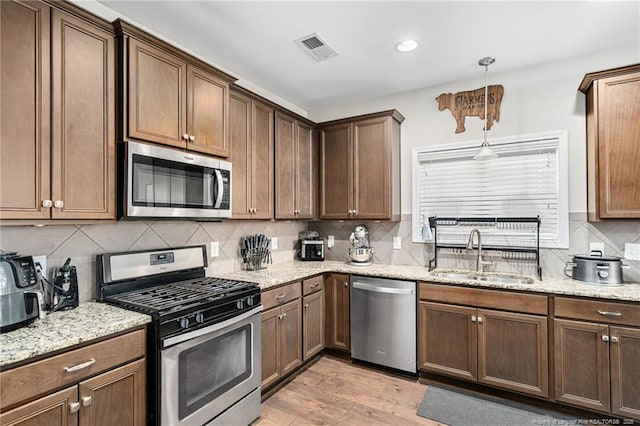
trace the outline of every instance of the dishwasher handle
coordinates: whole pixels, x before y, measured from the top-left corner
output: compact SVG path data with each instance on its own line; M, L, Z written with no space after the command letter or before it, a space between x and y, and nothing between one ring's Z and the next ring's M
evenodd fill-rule
M382 293L390 294L407 295L412 295L415 291L411 288L404 288L388 287L358 282L353 282L352 286L355 289L359 289L367 291Z

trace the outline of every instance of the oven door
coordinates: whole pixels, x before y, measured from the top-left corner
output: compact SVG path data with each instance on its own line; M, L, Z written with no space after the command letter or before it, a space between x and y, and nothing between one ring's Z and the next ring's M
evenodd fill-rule
M162 342L161 357L161 424L166 425L201 425L213 419L247 395L259 387L261 380L261 306L234 318L197 330L166 339Z
M126 142L126 176L123 180L126 184L123 203L123 214L128 217L151 217L216 218L231 217L231 163L222 160L186 152L132 142Z

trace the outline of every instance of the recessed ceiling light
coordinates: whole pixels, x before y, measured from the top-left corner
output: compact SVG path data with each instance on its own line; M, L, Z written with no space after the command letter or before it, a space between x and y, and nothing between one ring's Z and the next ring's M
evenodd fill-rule
M417 40L409 39L408 40L404 40L396 44L395 49L400 52L409 52L415 50L418 46L419 44Z

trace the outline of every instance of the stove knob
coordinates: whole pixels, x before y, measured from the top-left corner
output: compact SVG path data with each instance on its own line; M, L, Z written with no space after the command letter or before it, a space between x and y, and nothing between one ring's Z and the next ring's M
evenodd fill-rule
M247 297L246 302L247 300L247 305L249 306L253 306L254 304L253 297L249 296L251 297Z
M204 315L201 313L196 313L195 315L195 319L196 323L202 324L204 321Z
M189 327L189 319L185 317L179 319L179 323L181 328L186 329Z
M243 309L243 305L242 300L238 300L237 303L237 308L239 309Z

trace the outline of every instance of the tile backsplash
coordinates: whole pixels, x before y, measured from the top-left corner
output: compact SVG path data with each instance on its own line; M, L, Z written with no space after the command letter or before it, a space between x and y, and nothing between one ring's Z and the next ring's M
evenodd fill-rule
M240 253L241 239L247 235L262 233L269 237L278 237L278 249L272 252L274 263L288 262L295 258L295 249L298 239L298 232L306 230L308 223L296 221L234 221L212 222L174 221L120 221L116 223L89 225L56 225L41 227L19 226L0 226L0 248L6 251L16 251L22 254L47 256L47 274L50 278L55 268L61 266L67 258L71 258L71 264L77 266L80 297L81 302L95 298L96 255L109 252L123 252L147 249L160 249L170 247L204 244L210 249L210 242L217 241L219 245L219 257L209 259L208 276L243 270L243 265Z
M292 221L240 221L208 222L178 221L121 221L116 223L88 225L55 225L43 227L17 226L0 226L0 249L26 254L47 256L48 276L69 257L78 270L80 301L95 299L95 255L110 252L121 252L200 244L205 244L209 250L210 242L217 241L219 245L219 257L211 258L207 272L209 276L242 270L243 264L240 255L240 243L243 236L259 233L278 238L278 249L273 252L273 263L283 263L295 259L299 232L309 229L317 231L326 239L327 235L335 235L335 246L330 250L326 250L326 260L347 260L350 235L356 225L362 222L368 226L375 262L426 266L433 255L433 244L412 243L411 226L411 214L406 214L397 222L375 221L322 221L314 222ZM640 243L640 221L624 221L588 223L584 213L571 213L570 218L570 247L566 249L542 249L541 254L542 276L562 276L565 263L574 254L588 253L589 242L603 242L606 255L624 256L624 243ZM495 270L535 275L534 263L526 261L503 260L500 256L487 256L485 260L496 261ZM438 266L447 267L474 268L475 254L464 250L460 253L440 253ZM623 260L632 267L624 270L625 280L640 282L640 261ZM401 250L393 249L393 236L401 237Z
M374 261L382 263L417 265L428 265L428 260L433 257L433 244L413 243L411 229L411 214L402 215L400 222L370 221L322 221L309 223L309 230L318 231L321 236L334 235L336 245L330 250L326 250L326 260L348 260L349 237L356 225L362 223L368 226L371 245L374 249ZM605 255L624 256L624 243L640 243L640 221L627 220L610 222L592 223L587 222L585 213L570 213L570 228L569 249L541 249L541 264L544 276L563 276L564 265L575 254L588 254L590 242L604 242ZM485 256L485 260L495 262L494 271L519 273L532 276L536 274L535 262L511 260L505 260L499 255L494 256ZM439 266L444 267L472 269L475 267L475 253L462 250L459 254L443 250L439 255ZM623 259L623 263L630 264L630 268L624 270L624 280L640 282L640 262ZM401 237L401 250L393 249L392 241L394 236Z

